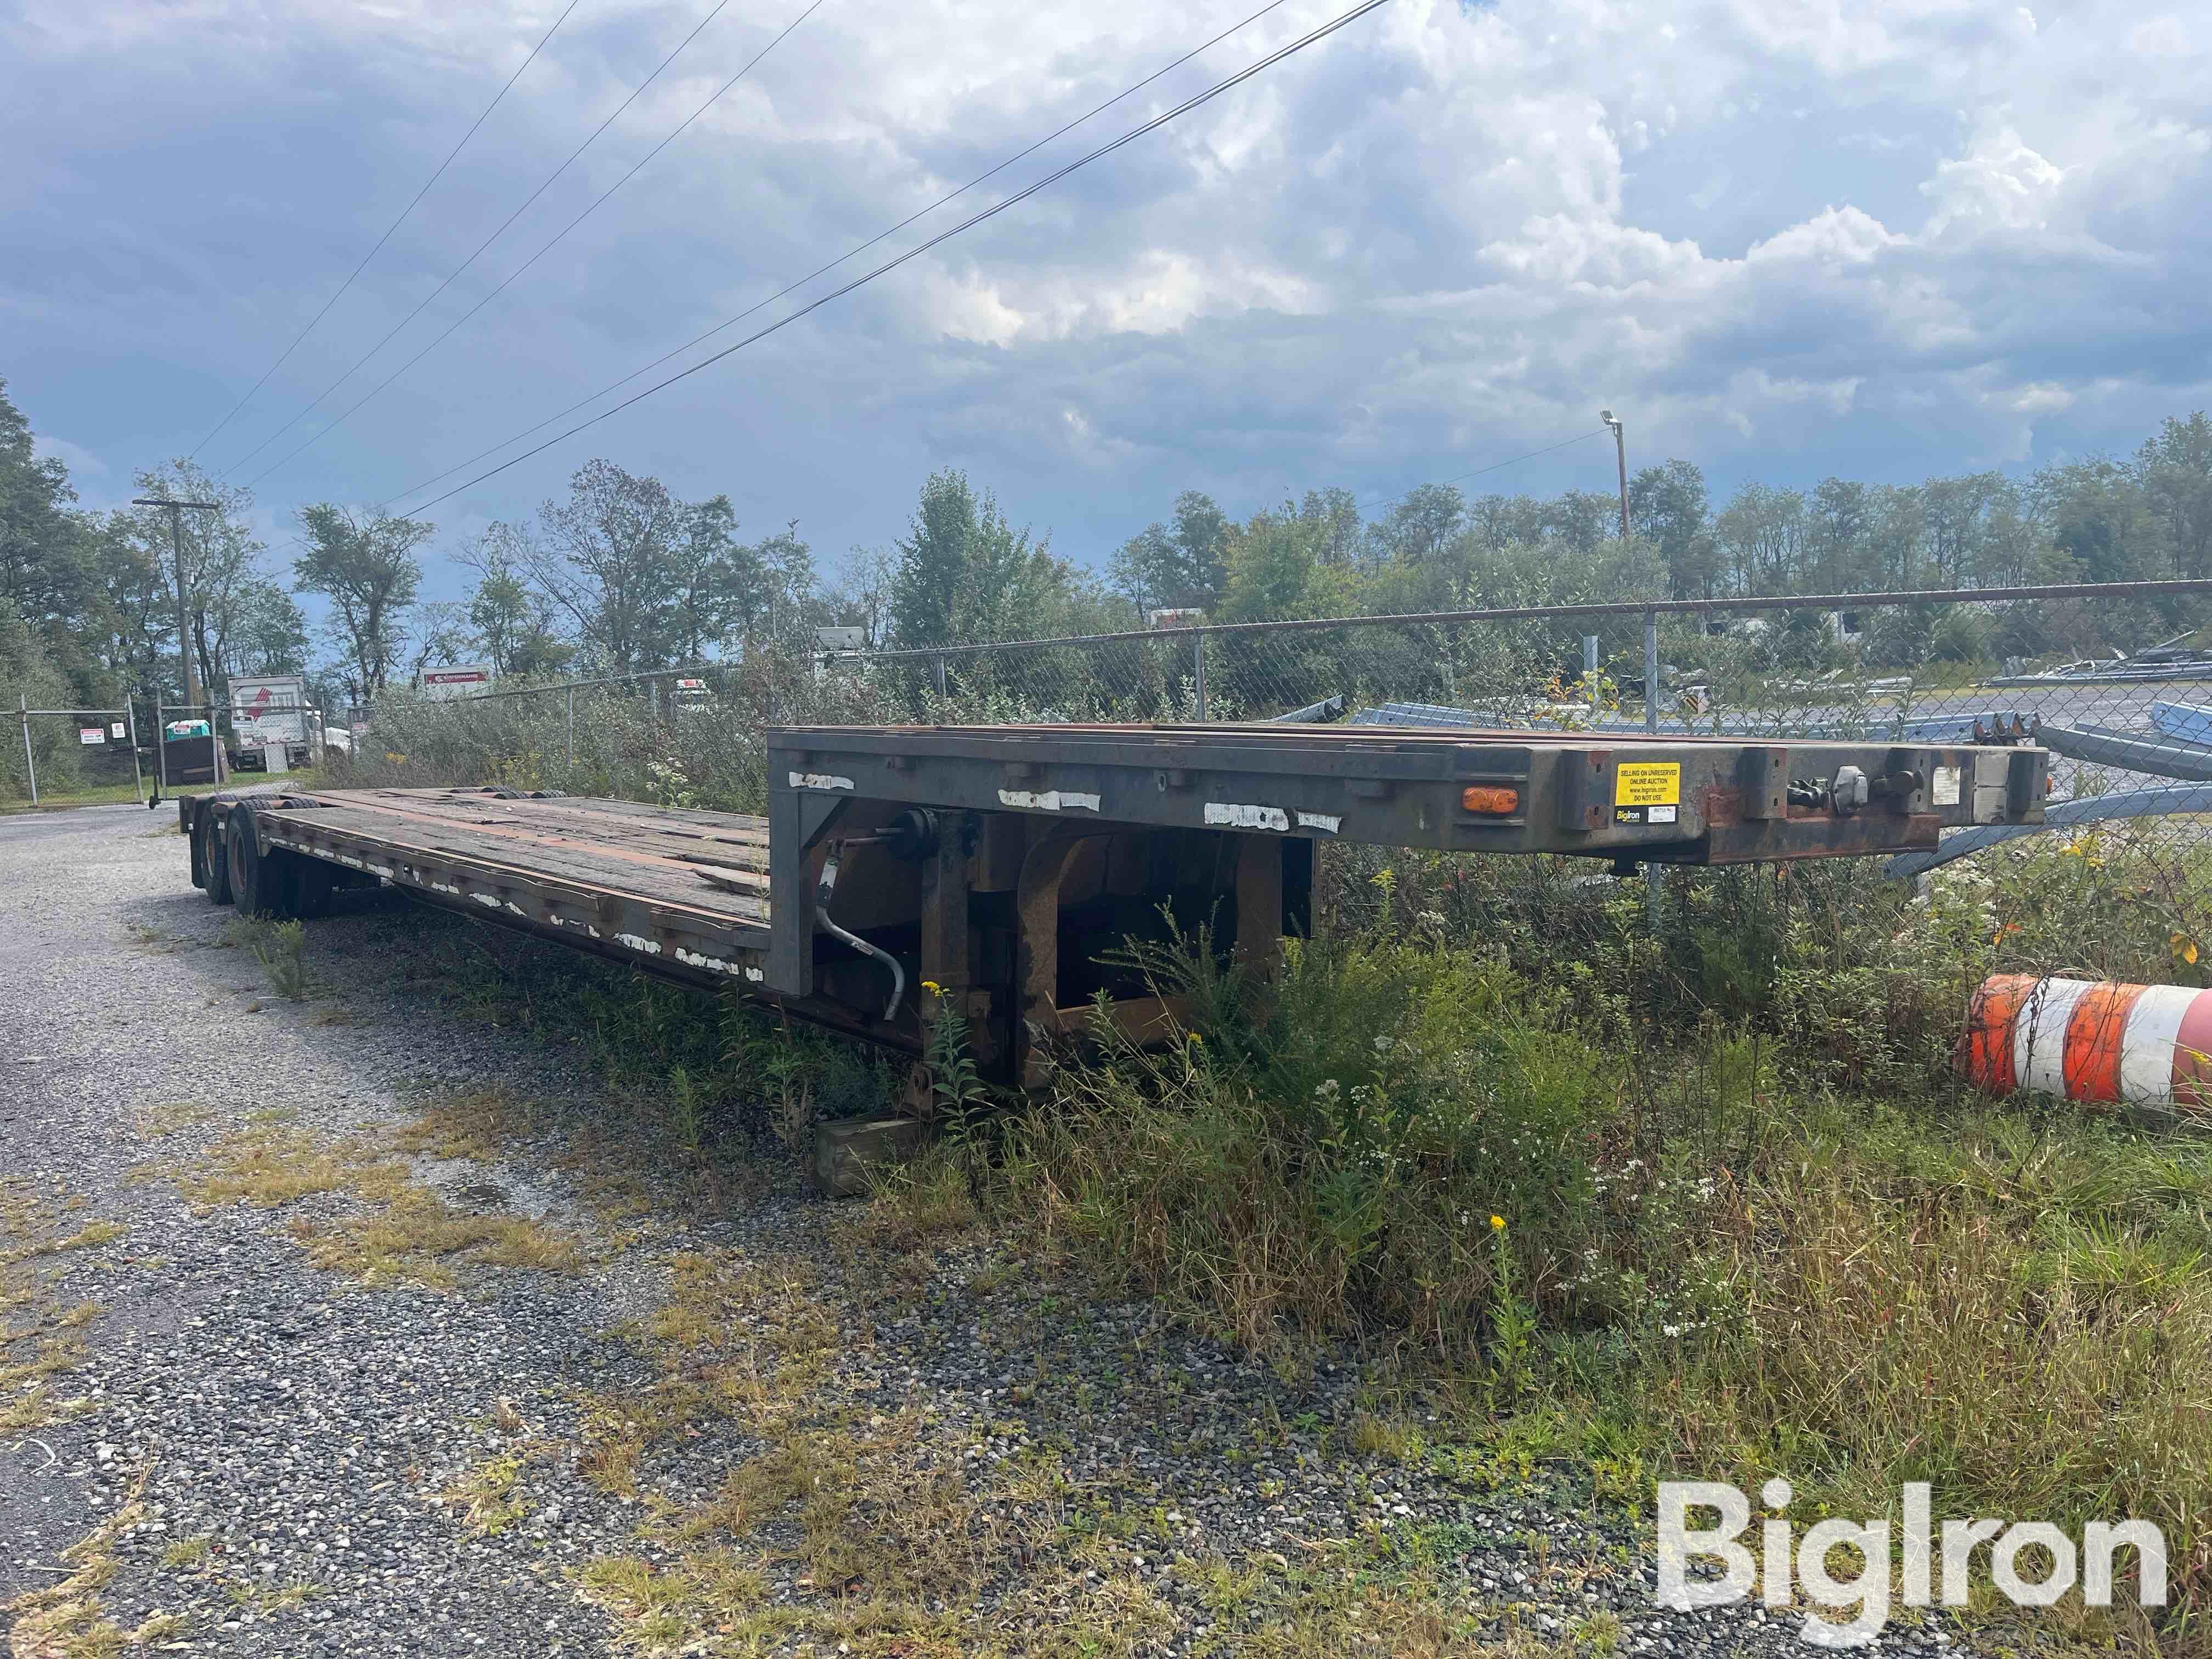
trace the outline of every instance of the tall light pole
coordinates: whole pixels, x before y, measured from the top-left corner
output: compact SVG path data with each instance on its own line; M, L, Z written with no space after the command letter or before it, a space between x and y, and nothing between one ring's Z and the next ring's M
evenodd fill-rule
M1626 465L1623 424L1609 409L1601 411L1601 419L1612 431L1616 440L1620 501L1620 528L1621 539L1626 542L1631 536L1628 478Z
M186 707L199 706L197 682L192 665L186 592L181 541L181 513L185 509L221 511L222 504L206 501L180 501L166 498L133 498L133 504L164 508L168 512L171 526L177 594L177 613L181 677ZM222 781L221 747L211 700L207 708L210 736L212 781L219 786ZM154 736L157 744L164 740L165 734L158 730Z

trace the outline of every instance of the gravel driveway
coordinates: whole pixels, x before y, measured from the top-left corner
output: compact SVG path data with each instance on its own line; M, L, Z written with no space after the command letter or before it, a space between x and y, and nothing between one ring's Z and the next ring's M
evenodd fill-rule
M308 998L291 1002L187 879L173 816L121 807L0 821L0 1327L33 1332L0 1356L43 1373L0 1389L0 1607L14 1601L14 1657L147 1649L237 1655L701 1653L1797 1651L1784 1625L1747 1610L1660 1613L1625 1534L1531 1474L1426 1443L1422 1424L1375 1417L1348 1360L1279 1376L1137 1304L1094 1302L1010 1260L988 1237L902 1241L858 1206L821 1202L776 1156L702 1200L665 1146L594 1092L577 1053L495 1028L425 978L423 956L465 927L379 893L307 929Z

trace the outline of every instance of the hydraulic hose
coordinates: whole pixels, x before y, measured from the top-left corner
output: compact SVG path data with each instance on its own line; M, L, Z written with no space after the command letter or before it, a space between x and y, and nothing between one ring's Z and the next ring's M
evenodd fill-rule
M828 914L836 880L842 843L831 843L816 893L816 919L827 932L857 951L884 964L891 972L893 985L883 1018L887 1024L895 1019L903 999L906 978L902 966L895 957L836 923Z

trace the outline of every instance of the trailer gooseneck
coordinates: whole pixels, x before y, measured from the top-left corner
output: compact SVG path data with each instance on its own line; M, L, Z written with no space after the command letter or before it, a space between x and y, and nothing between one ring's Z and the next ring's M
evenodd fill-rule
M1639 863L1736 864L1932 848L1945 827L2040 821L2048 757L2039 747L1742 740L1273 726L798 728L769 732L769 810L766 817L488 788L270 791L180 799L196 883L213 898L281 915L317 915L337 887L386 882L422 899L694 985L724 986L848 1034L919 1054L932 1017L949 1006L968 1017L978 1062L1002 1079L1033 1085L1048 1073L1054 1039L1085 1026L1102 991L1113 1019L1138 1038L1168 1029L1178 1012L1103 960L1121 939L1206 921L1244 963L1264 969L1283 935L1307 931L1316 849L1330 841L1465 852L1565 854Z

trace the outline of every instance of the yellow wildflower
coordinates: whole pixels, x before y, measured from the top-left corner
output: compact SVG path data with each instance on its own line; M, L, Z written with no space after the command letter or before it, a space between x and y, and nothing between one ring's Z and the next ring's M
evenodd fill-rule
M1490 1225L1494 1231L1502 1231L1505 1227L1506 1224L1503 1217L1494 1213L1489 1217Z

